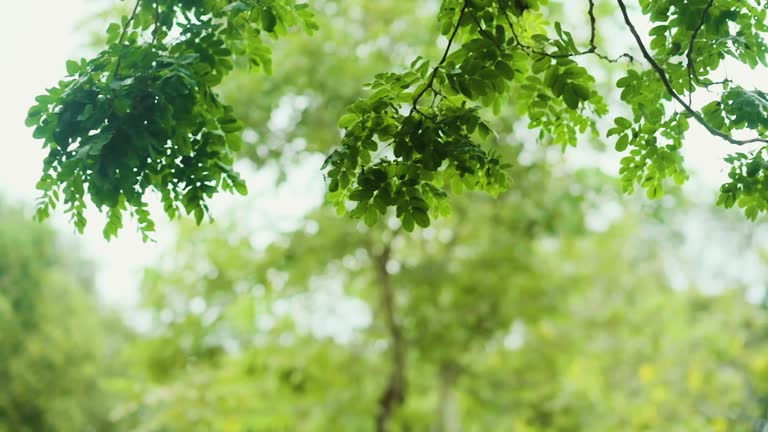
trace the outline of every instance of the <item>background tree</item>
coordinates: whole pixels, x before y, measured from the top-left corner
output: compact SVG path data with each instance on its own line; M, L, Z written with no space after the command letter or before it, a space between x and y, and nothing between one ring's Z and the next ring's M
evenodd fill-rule
M104 361L110 346L105 342L104 323L93 292L88 267L74 254L71 245L62 244L49 228L31 222L17 209L2 203L0 207L0 302L0 380L3 390L0 396L0 431L98 431L112 428L108 413L110 397L102 386L102 377L110 372Z
M169 267L149 272L145 284L146 306L154 317L151 338L130 349L147 388L137 390L134 415L141 413L146 429L236 430L281 428L312 431L338 427L372 431L382 411L381 394L391 383L393 340L381 294L387 283L393 288L404 359L402 404L394 404L388 430L670 430L750 430L762 407L758 377L765 373L764 310L745 301L743 290L736 289L712 296L670 289L662 264L670 252L652 247L626 248L627 243L640 245L649 228L628 219L601 233L561 232L556 236L494 236L501 227L516 230L514 212L483 214L483 198L468 201L480 209L452 227L445 218L419 236L395 236L382 227L363 230L325 213L311 216L302 228L262 250L249 244L247 231L233 237L237 224L184 230ZM379 260L386 244L392 248L385 268L388 281L382 285Z

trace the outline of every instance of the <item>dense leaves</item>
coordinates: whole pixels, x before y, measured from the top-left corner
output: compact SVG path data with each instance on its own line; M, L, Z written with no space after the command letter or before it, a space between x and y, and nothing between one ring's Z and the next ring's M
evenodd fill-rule
M447 2L443 3L439 16L442 32L449 40L441 61L436 66L421 58L416 59L405 72L379 75L369 86L373 93L367 98L355 102L339 120L339 126L346 131L341 145L326 161L331 197L342 205L348 200L359 202L350 214L372 224L391 207L395 207L405 230L412 231L414 224L424 227L430 224L429 210L436 214L445 213L440 202L446 197L445 186L458 193L466 189L480 189L496 194L509 187L506 170L510 166L500 160L498 153L483 146L493 132L482 116L483 108L490 108L498 115L506 98L514 95L516 102L529 107L530 127L541 129L540 141L575 147L578 135L595 125L582 112L605 113L606 107L601 97L593 90L594 78L570 57L579 54L570 33L558 27L558 39L551 40L535 32L544 30L530 15L521 13L516 2ZM526 3L526 12L537 5ZM519 29L526 29L526 33L516 34Z
M160 192L166 213L173 218L182 207L200 222L207 212L206 199L220 189L246 193L244 181L232 170L233 152L240 148L240 123L212 89L232 68L235 54L269 71L272 60L260 34L278 35L297 24L316 29L305 5L290 2L208 1L172 3L139 0L132 15L109 27L108 48L92 60L66 63L70 79L58 83L30 110L28 123L50 149L38 187L43 191L37 216L44 219L61 198L79 231L83 229L86 190L95 206L108 208L107 238L121 228L123 210L134 212L145 235L154 228L146 208L145 193L149 188ZM438 15L439 29L448 40L442 57L436 64L418 56L403 73L380 73L369 85L371 95L352 104L337 124L345 131L341 145L325 162L331 195L343 212L352 203L351 215L373 224L393 206L405 229L430 225L431 215L446 213L440 203L450 190L477 189L498 193L509 186L503 161L483 144L495 135L485 119L485 107L497 114L511 100L525 107L529 128L539 129L539 142L573 147L587 130L597 133L596 120L608 111L594 84L595 78L577 59L587 55L614 63L596 47L597 27L593 1L588 1L589 41L580 43L536 1L444 0ZM617 136L616 151L627 151L620 170L626 192L639 183L652 199L663 195L667 177L681 184L687 177L679 150L692 118L712 133L736 145L766 141L765 93L747 90L727 79L715 80L726 57L753 67L766 64L765 9L757 2L641 2L641 11L654 25L646 48L623 1L617 1L626 25L651 69L630 68L616 84L634 116L617 118L606 136ZM719 204L742 206L751 220L766 208L766 198L741 173L744 159L736 156L731 183L724 185ZM719 98L696 110L693 97L699 88L715 93L720 88ZM757 135L744 141L730 135L741 128ZM751 173L760 161L760 151L749 156Z
M98 208L106 207L110 218L104 234L112 237L122 225L122 211L131 210L145 234L154 230L143 196L150 189L160 192L166 213L173 218L182 208L200 223L207 211L206 200L219 189L246 193L244 181L232 170L233 153L240 147L240 122L212 89L233 67L233 56L245 57L249 64L271 70L270 56L260 34L280 35L295 24L316 29L306 5L291 2L199 1L168 3L139 0L132 15L109 27L108 47L92 60L66 63L70 77L39 98L27 121L50 149L38 187L43 191L37 216L44 219L61 199L79 231L84 227L85 193ZM370 95L353 103L337 122L345 137L325 163L331 197L344 210L372 225L393 206L405 229L428 226L432 217L446 212L442 203L449 190L478 189L496 194L510 186L504 169L509 168L487 144L497 136L487 122L487 109L498 115L505 104L523 106L529 128L539 129L538 142L574 147L587 131L598 134L598 120L608 109L594 85L597 62L583 62L588 56L608 63L635 58L628 53L613 60L598 50L595 4L590 0L584 7L589 39L580 43L542 1L444 0L438 12L438 28L447 41L442 57L436 63L418 56L404 72L378 74L369 85ZM624 1L617 1L628 34L633 37L649 70L631 66L616 84L633 116L616 118L606 137L616 136L616 151L629 153L622 159L620 171L626 192L639 183L653 199L663 195L668 177L680 184L687 178L680 150L691 119L714 135L736 145L766 142L765 93L746 89L721 74L726 61L737 61L752 67L766 64L766 9L757 1L641 2L641 12L652 24L647 48ZM740 156L732 158L732 182L723 186L719 204L742 206L751 220L767 208L765 195L742 173L745 160ZM747 155L752 172L760 163L760 150ZM695 107L702 89L717 99ZM742 140L731 135L740 129L755 135Z
M768 50L764 42L766 9L757 2L647 2L641 2L643 13L647 15L653 26L649 33L651 40L648 48L637 42L653 69L644 71L630 69L625 77L618 80L617 86L622 89L621 97L633 110L633 120L619 123L607 133L618 136L617 150L623 151L628 147L632 148L622 162L621 174L627 191L637 182L646 189L650 198L663 194L663 179L670 178L681 184L686 178L680 151L690 118L697 121L711 133L735 145L742 145L762 141L767 137L760 119L763 109L758 102L761 92L744 90L726 77L718 79L722 74L721 66L729 59L744 63L754 68L759 64L765 66ZM740 195L753 195L748 185L734 183L724 186L719 202L729 208ZM693 105L699 89L708 91L710 101L715 94L717 99L705 104L697 111ZM736 139L730 134L739 129L751 130L757 137L745 140ZM754 219L757 214L745 201L740 201L740 207L745 207L747 218ZM622 8L627 26L637 34L622 3ZM733 164L734 158L727 158L728 162Z
M306 5L285 2L225 1L199 1L169 2L138 0L131 16L108 26L107 48L93 59L67 62L68 77L36 100L38 104L30 109L27 124L35 127L34 136L43 140L49 151L38 187L43 192L36 215L43 220L61 200L81 233L86 223L84 215L86 192L96 207L108 209L108 221L103 234L109 239L122 227L123 211L136 215L142 233L146 236L155 229L147 209L146 192L152 190L160 194L166 214L172 219L183 209L199 223L208 211L206 202L218 189L247 194L246 184L232 168L234 154L241 146L241 124L230 107L222 103L213 88L231 71L237 58L243 58L252 66L271 71L270 51L262 35L279 36L298 24L312 31L315 27Z
M427 172L426 182L436 187L458 175L468 187L496 192L507 186L496 158L484 154L482 147L468 139L477 127L479 142L492 133L477 112L478 106L492 107L495 113L511 98L525 105L529 128L540 128L539 142L573 146L588 129L595 130L595 120L608 112L594 86L594 78L574 59L586 53L608 62L615 61L600 53L595 45L596 25L593 2L589 2L590 37L588 46L579 50L572 34L538 8L538 2L444 1L439 16L442 32L449 39L444 57L431 70L418 59L406 73L384 75L372 84L373 95L351 106L338 125L346 129L341 148L328 159L331 192L342 189L336 200L355 199L365 190L378 190L399 189L397 180L371 185L360 184L367 169L393 164L410 166L402 172ZM765 8L754 2L641 2L643 12L653 24L650 47L646 49L622 1L618 1L627 29L635 38L644 60L652 66L648 71L631 67L616 84L633 114L632 118L616 117L606 136L616 136L616 151L629 153L620 163L624 191L631 192L638 183L651 199L663 196L666 179L672 178L678 185L688 179L680 152L691 118L715 135L737 145L766 141L764 92L744 89L727 79L715 81L727 56L752 67L766 65ZM738 174L743 171L742 163L736 163L731 174L732 182L724 186L719 203L729 207L736 201L751 220L766 209L766 199L755 183ZM700 88L720 97L696 110L692 104L693 96ZM412 225L404 208L418 208L401 199L388 204L397 207L406 229ZM453 137L461 137L472 144L459 154L450 151ZM759 151L748 157L753 178L762 159ZM741 129L752 131L757 137L743 140L732 137L731 132ZM476 164L469 169L456 169L469 154L476 154ZM351 215L373 220L364 208L359 205ZM470 120L469 128L454 120L457 111ZM418 104L426 92L430 105ZM435 200L445 196L437 193L428 195ZM409 111L409 116L389 114ZM428 144L438 143L436 152ZM462 45L451 52L453 43ZM441 123L443 116L452 120Z

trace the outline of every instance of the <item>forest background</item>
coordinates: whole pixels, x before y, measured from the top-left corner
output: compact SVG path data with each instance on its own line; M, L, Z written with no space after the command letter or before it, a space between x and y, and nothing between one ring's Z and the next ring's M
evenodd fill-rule
M217 197L212 204L215 223L161 222L154 243L145 244L129 228L109 244L101 238L98 213L83 236L73 236L66 217L56 216L50 225L30 221L41 154L23 124L27 108L39 90L63 75L65 58L88 55L100 43L108 18L126 12L127 4L46 4L49 13L26 1L0 31L4 52L26 66L1 71L9 93L1 108L6 134L0 179L5 195L0 215L0 431L374 431L383 421L390 430L475 431L752 431L768 416L768 324L763 299L765 295L764 228L736 213L712 207L725 165L717 164L725 149L699 129L687 138L698 143L684 155L692 165L690 181L652 202L643 194L623 196L616 174L620 159L599 139L565 151L535 145L512 110L496 117L494 127L510 144L499 148L510 162L513 188L496 198L469 193L451 199L452 214L412 233L403 233L394 221L369 227L323 206L326 183L319 166L339 141L338 119L376 73L406 66L415 52L439 58L434 2L326 0L313 3L320 29L315 36L289 35L274 44L274 75L267 77L236 69L220 90L245 124L244 147L237 163L251 189L248 197ZM596 11L605 28L616 24L616 10L609 7ZM759 88L764 72L733 70ZM387 391L399 391L398 400L387 406ZM612 83L618 74L607 68L604 79Z

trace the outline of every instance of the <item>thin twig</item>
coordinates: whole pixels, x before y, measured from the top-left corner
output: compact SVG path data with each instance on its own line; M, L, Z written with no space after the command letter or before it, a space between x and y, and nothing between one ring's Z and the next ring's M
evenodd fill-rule
M451 49L454 40L460 27L462 19L468 7L468 2L465 2L463 5L453 31L448 40L448 43L442 57L438 63L433 69L427 82L423 89L415 96L412 106L411 113L416 109L418 102L428 89L432 89L435 80L439 69L446 61Z
M457 108L461 107L453 101L444 94L437 89L433 89L433 90L436 95L441 97L441 102L444 100L451 104L452 105Z
M118 44L121 50L122 49L124 41L131 23L133 22L136 16L141 0L137 0L135 4L131 14L125 23L123 27L122 32L118 40ZM117 77L118 75L122 57L118 54L114 75Z
M721 138L730 143L736 145L741 145L759 142L768 143L768 140L760 138L755 138L744 140L736 139L729 135L715 128L705 121L702 116L687 103L682 98L673 88L665 71L648 51L643 42L635 27L630 20L626 6L622 0L617 0L620 9L626 24L633 36L643 56L657 73L669 95L682 106L684 110L711 134Z
M588 14L590 21L590 33L589 48L584 50L573 53L551 53L534 49L533 47L523 44L520 39L515 30L515 26L510 19L506 9L504 12L504 17L508 24L515 40L515 45L519 47L529 55L534 54L555 59L575 57L585 55L594 55L601 59L611 63L615 63L625 57L630 63L635 60L630 54L624 53L612 59L606 55L597 52L597 47L595 42L596 36L596 18L594 14L594 0L589 0L589 5Z
M138 10L141 0L137 0L135 4L131 14L123 27L122 32L118 41L118 45L122 45L127 34L127 31L130 25L134 20Z
M160 29L161 29L160 23L160 19L159 0L156 0L154 6L155 20L152 39L152 44L156 43Z
M590 21L590 29L591 27L589 44L591 52L596 52L596 46L595 42L596 36L596 18L594 12L595 5L593 0L589 0L589 5L588 14Z
M709 0L703 11L698 23L691 36L686 55L687 61L689 92L693 92L693 85L692 81L695 80L698 82L698 78L695 72L693 55L695 42L697 37L703 26L706 18L710 9L714 5L714 0Z

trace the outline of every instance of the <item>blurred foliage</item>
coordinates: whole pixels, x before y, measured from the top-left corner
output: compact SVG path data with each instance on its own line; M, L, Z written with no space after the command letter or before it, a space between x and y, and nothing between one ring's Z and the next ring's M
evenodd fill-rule
M618 216L608 217L602 211L619 201L623 183L593 168L576 169L552 160L549 149L519 126L529 100L503 106L488 126L494 130L486 144L511 165L505 170L510 186L493 199L453 183L457 198L435 205L445 217L429 222L429 227L406 234L394 211L379 212L375 221L364 211L360 222L339 217L327 205L302 216L300 227L282 233L249 231L246 221L270 213L268 207L236 208L208 227L181 222L177 240L144 274L141 291L140 331L131 331L93 303L86 276L88 268L56 247L53 234L10 213L0 226L0 425L0 431L95 431L182 432L337 431L527 432L614 431L750 431L768 412L768 318L763 307L749 302L738 285L707 296L694 286L672 288L667 268L678 264L680 229L671 222L687 219L669 208L670 195L649 207L625 198ZM287 31L271 43L277 75L260 80L236 67L220 85L221 99L243 123L241 157L259 167L270 165L291 176L309 155L329 152L341 140L337 121L349 104L366 95L361 85L381 70L406 70L415 54L439 59L438 0L409 4L404 14L403 2L320 0L311 2L319 29L312 39ZM601 5L594 12L603 23L615 11ZM552 3L552 13L568 15L567 4ZM601 94L610 95L599 78L593 85ZM610 68L601 72L609 77L623 71ZM557 62L556 69L576 66Z
M406 343L407 398L394 417L389 430L544 431L602 430L607 431L749 431L765 409L766 314L760 306L747 303L740 288L713 295L671 289L663 270L664 253L658 249L626 247L643 242L642 224L631 216L601 233L586 233L576 217L571 227L561 226L556 236L544 226L526 226L525 218L483 198L468 200L476 211L471 216L446 219L418 236L404 236L382 228L353 227L322 211L309 217L305 226L264 249L252 247L245 234L233 236L236 227L185 228L168 262L148 272L144 285L145 308L153 314L151 335L128 349L141 381L131 378L134 393L125 421L138 421L147 430L295 430L299 431L372 430L379 394L387 381L391 340L383 320L375 265L385 243L393 246L387 266L397 295L397 313Z
M550 191L540 204L507 194L499 202L473 195L458 203L456 215L407 237L393 228L349 224L323 209L307 216L303 226L265 247L254 246L249 233L238 230L236 220L203 228L182 225L176 249L146 273L141 294L150 329L130 336L94 304L82 276L85 263L59 255L51 232L6 209L2 215L2 339L0 431L274 431L373 430L379 395L387 380L391 339L382 319L377 263L386 244L392 253L385 265L397 299L396 312L406 344L407 397L391 419L389 430L493 431L751 431L755 420L765 416L768 375L767 315L762 307L746 302L743 290L733 289L714 295L671 289L662 267L672 248L647 244L647 225L630 213L601 233L584 228L584 192L560 175L533 175L547 168L530 166L519 175ZM605 179L585 171L580 181L599 186Z
M109 399L99 382L107 370L105 359L110 346L105 342L105 317L101 318L92 290L88 266L76 257L73 246L60 243L51 230L30 221L19 210L0 203L0 312L0 432L101 431L110 429L108 417Z

